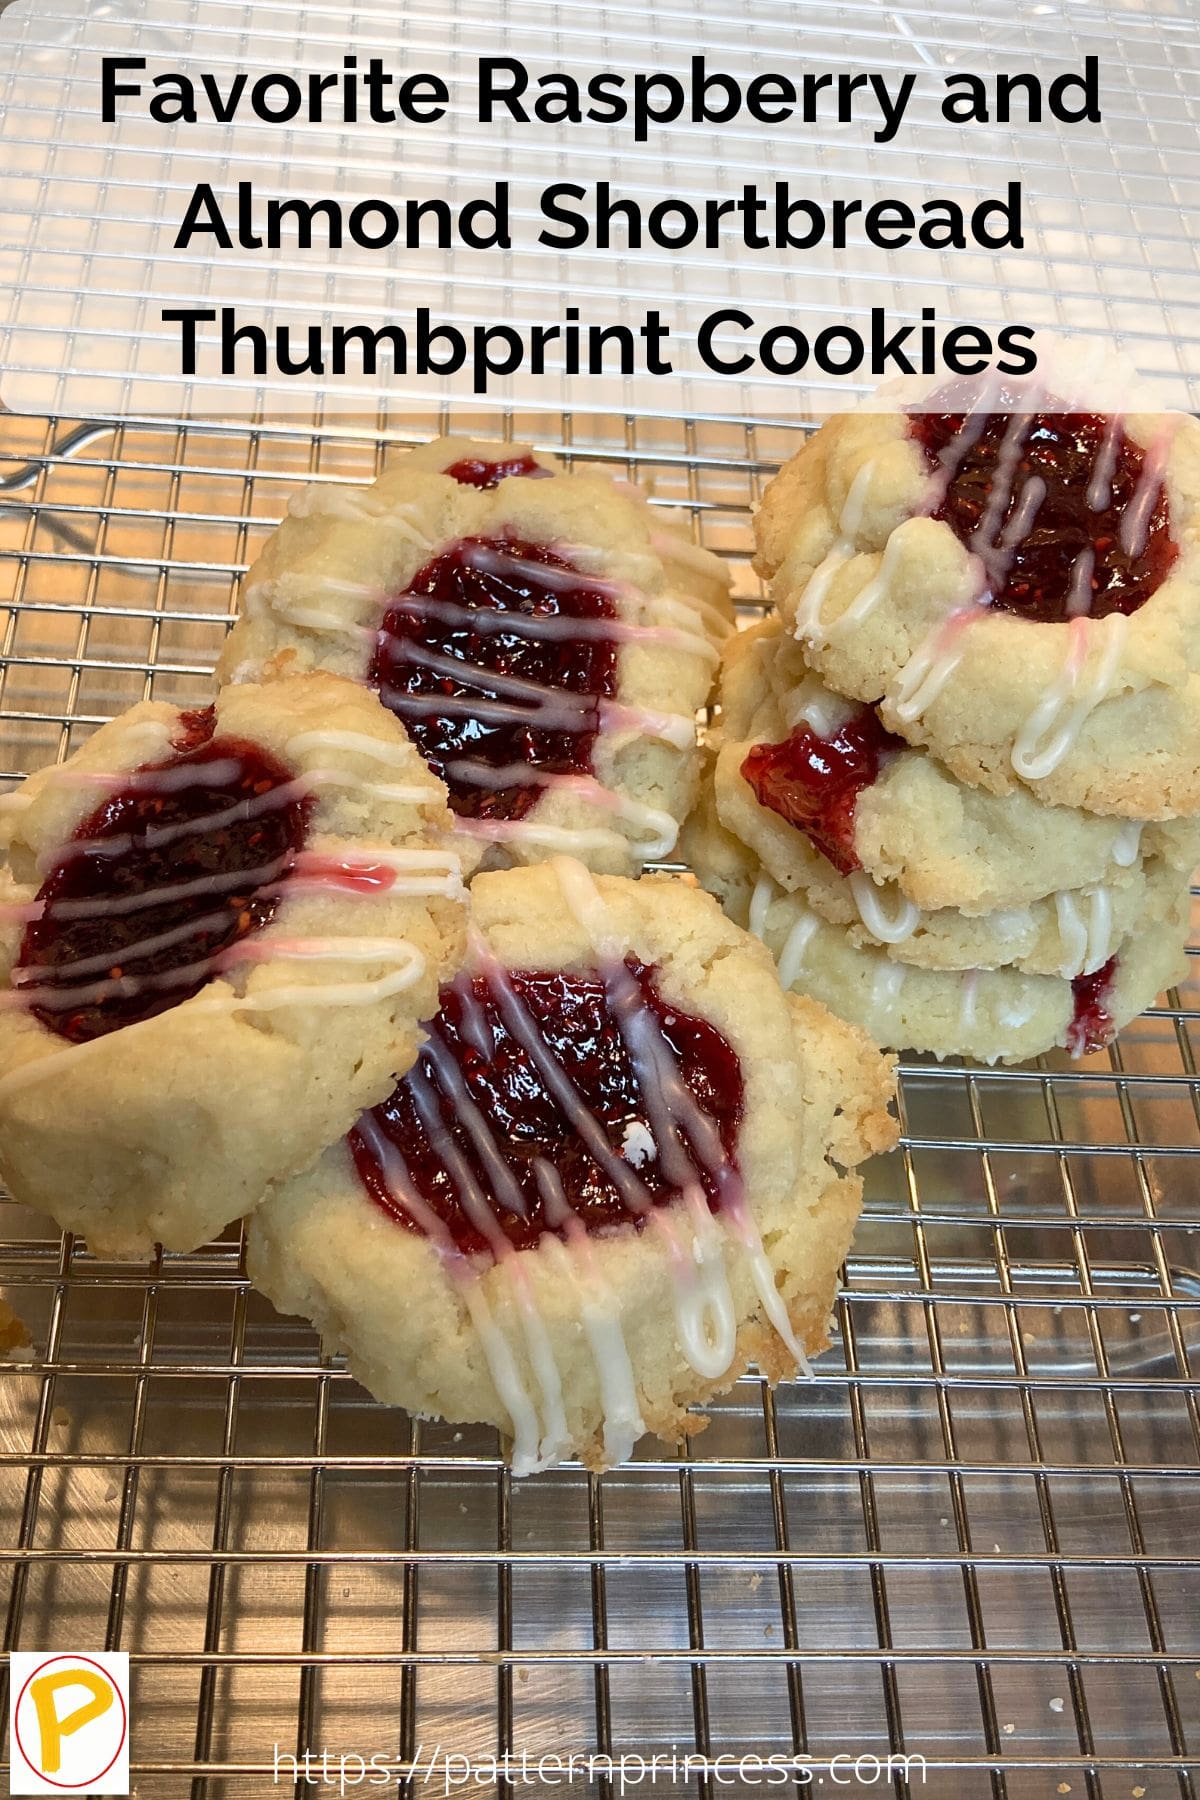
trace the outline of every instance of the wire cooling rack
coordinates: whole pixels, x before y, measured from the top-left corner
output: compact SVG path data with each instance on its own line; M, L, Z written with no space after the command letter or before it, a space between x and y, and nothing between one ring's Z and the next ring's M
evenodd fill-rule
M301 1323L279 1318L247 1284L239 1235L144 1266L106 1265L9 1202L0 1215L0 1286L29 1328L32 1347L0 1365L0 1561L8 1588L5 1647L130 1651L133 1778L139 1794L163 1800L336 1792L342 1755L350 1792L515 1794L560 1780L553 1757L596 1756L588 1791L636 1790L657 1795L760 1792L754 1757L810 1757L813 1793L1189 1800L1200 1790L1200 1121L1199 994L1172 993L1102 1056L993 1071L913 1062L903 1068L903 1151L869 1167L866 1211L837 1309L838 1333L813 1382L768 1389L745 1378L678 1457L652 1447L600 1481L573 1466L514 1485L488 1431L421 1423L373 1403ZM144 695L192 702L204 692L244 568L298 483L360 481L441 419L238 429L156 423L81 426L0 417L3 770L9 778L68 751L97 723ZM742 601L761 603L747 564L749 504L797 435L720 423L516 417L508 427L584 462L645 481L734 567ZM293 1779L306 1749L314 1785Z

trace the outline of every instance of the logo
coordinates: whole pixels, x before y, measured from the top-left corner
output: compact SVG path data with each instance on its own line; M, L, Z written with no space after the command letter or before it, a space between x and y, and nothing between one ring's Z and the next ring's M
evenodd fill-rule
M50 1654L43 1652L13 1652L10 1657L10 1794L17 1795L65 1794L129 1795L128 1697L128 1653Z

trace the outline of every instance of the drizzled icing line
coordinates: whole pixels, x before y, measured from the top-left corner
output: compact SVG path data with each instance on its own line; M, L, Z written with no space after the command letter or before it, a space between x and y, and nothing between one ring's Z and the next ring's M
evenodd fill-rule
M1057 768L1073 748L1089 716L1113 692L1128 635L1129 617L1115 612L1096 622L1079 615L1068 623L1068 641L1062 667L1021 726L1012 745L1011 762L1017 775L1026 780L1044 779ZM1093 635L1103 639L1093 657Z
M226 1014L244 1012L264 1013L295 1005L360 1006L391 998L415 984L425 972L425 959L415 945L395 939L395 966L386 974L366 982L281 986L251 995L203 993L182 1004L190 1017L200 1013ZM99 1054L102 1048L111 1045L111 1035L103 1035L29 1060L0 1077L0 1104L22 1089L75 1066L82 1058ZM164 1015L158 1015L123 1026L120 1036L126 1042L130 1033L144 1031ZM340 942L334 961L345 957L345 946ZM0 1004L8 997L0 994Z

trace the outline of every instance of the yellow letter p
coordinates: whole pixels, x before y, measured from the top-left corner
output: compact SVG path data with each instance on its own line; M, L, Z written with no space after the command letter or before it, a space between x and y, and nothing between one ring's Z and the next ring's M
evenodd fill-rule
M106 1676L92 1669L67 1667L36 1677L30 1683L30 1695L35 1707L38 1723L43 1775L53 1775L60 1769L62 1740L109 1710L114 1702L114 1689ZM60 1718L55 1698L61 1690L73 1687L85 1687L93 1697Z

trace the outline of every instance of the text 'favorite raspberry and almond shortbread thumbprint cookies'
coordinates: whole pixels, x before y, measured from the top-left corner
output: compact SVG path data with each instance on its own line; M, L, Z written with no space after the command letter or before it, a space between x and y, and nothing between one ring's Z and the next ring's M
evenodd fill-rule
M672 1441L698 1425L687 1408L728 1388L752 1359L771 1380L792 1372L825 1343L837 1277L860 1207L855 1163L895 1142L890 1066L864 1035L808 1000L784 995L768 954L689 881L595 876L576 859L555 858L539 867L479 874L472 885L469 945L464 967L443 985L440 1009L415 1064L393 1092L306 1173L276 1189L250 1222L251 1278L283 1309L310 1317L375 1395L425 1416L495 1424L510 1441L514 1470L524 1474L577 1452L595 1469L622 1461L645 1430Z
M963 784L928 753L887 731L874 707L836 695L807 667L801 648L774 618L734 639L724 658L706 799L685 828L682 848L706 886L775 952L784 986L816 996L887 1045L1011 1062L1061 1045L1080 1055L1096 1050L1182 972L1188 874L1196 859L1198 831L1192 820L1144 824L1047 805L1023 787L1001 796Z
M827 422L768 488L758 521L759 569L812 666L836 692L878 707L886 729L927 748L962 781L1006 794L1022 783L1050 803L1133 819L1164 819L1200 813L1200 423L1188 416L1094 411L1078 390L1063 400L1049 375L1042 387L994 396L966 385L923 401L921 411L850 415Z
M1 814L9 858L0 911L0 1168L15 1197L44 1210L103 1255L143 1255L155 1245L188 1250L258 1204L269 1182L302 1170L411 1065L419 1040L418 1021L436 1010L439 985L461 958L465 928L463 878L445 792L394 719L365 687L324 673L226 689L200 712L147 701L101 729L63 765L30 776Z
M221 678L234 681L323 667L370 684L404 725L431 768L446 782L460 833L494 865L537 861L561 851L609 873L636 873L647 860L669 856L695 795L698 770L696 715L708 698L721 644L732 630L727 576L719 560L672 529L638 489L600 475L565 473L554 460L512 445L445 439L410 453L369 488L314 486L297 496L245 580L242 612L220 664Z

